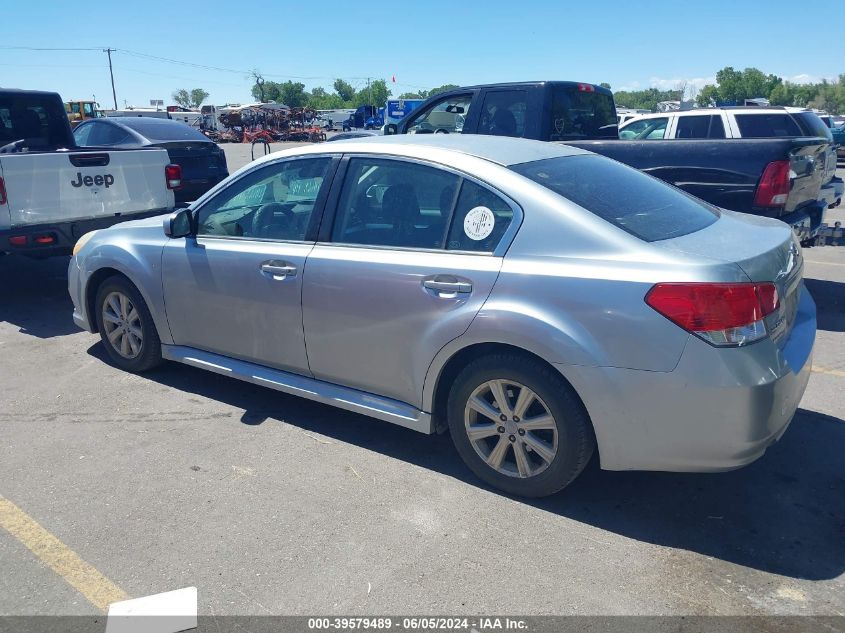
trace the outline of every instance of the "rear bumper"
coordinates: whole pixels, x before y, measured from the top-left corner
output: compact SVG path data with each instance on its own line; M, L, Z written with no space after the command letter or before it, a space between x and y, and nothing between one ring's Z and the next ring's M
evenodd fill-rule
M818 202L807 205L798 210L776 218L790 225L801 243L802 242L816 237L824 220L825 211L829 205L826 201L820 199Z
M90 231L106 228L125 221L150 217L167 213L169 209L156 209L156 210L128 215L117 215L56 223L51 223L14 227L10 229L0 230L0 253L20 253L43 257L69 254L79 237ZM10 241L11 238L21 238L26 242L22 245ZM48 243L42 243L35 240L48 237L52 240Z
M795 323L782 349L769 339L742 348L722 349L713 347L694 337L690 338L677 367L671 372L654 372L615 368L581 367L558 365L559 369L582 397L594 424L602 468L610 470L646 470L712 472L735 469L758 459L769 446L783 435L799 404L809 379L816 328L815 304L806 288L802 288Z

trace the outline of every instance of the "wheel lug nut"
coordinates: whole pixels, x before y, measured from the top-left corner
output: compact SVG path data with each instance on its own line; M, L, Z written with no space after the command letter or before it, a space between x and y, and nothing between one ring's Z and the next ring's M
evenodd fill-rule
M497 429L498 433L503 434L505 431L506 430L504 426L499 426Z
M507 416L506 416L504 414L500 415L500 421L505 421L507 420Z
M513 421L518 423L520 420L519 416L515 416L517 415L513 416Z
M518 429L518 433L520 436L524 436L525 434L525 430L523 429Z
M510 442L515 442L516 439L514 435L510 435L508 439L509 439Z

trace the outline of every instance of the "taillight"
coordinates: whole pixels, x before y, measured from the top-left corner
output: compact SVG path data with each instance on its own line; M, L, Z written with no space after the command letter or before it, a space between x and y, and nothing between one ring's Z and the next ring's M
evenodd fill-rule
M181 186L182 173L181 166L174 164L168 164L165 168L165 176L167 184L167 188L172 190L180 188Z
M12 236L8 238L9 244L15 246L26 246L27 242L26 235L22 236Z
M756 190L753 204L757 207L783 207L786 203L790 188L790 161L783 160L770 162L765 169Z
M590 84L586 84L580 83L582 84L578 84L578 91L585 92L595 92L595 86L594 86Z
M7 200L7 196L4 181L2 177L0 177L0 204L6 204Z
M774 283L659 283L650 290L645 299L648 305L679 326L715 346L738 346L747 344L765 337L767 333L764 321L765 317L778 309L780 300Z

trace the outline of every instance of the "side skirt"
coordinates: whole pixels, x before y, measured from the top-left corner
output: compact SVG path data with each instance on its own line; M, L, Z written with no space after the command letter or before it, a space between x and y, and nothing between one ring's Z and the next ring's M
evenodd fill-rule
M431 414L419 410L405 403L369 393L290 373L184 346L162 345L162 357L168 360L179 362L241 380L372 417L427 434L433 433Z

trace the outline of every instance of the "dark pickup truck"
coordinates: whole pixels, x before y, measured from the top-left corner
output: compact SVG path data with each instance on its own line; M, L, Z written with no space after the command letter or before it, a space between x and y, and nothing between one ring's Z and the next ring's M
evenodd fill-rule
M826 203L820 191L831 176L824 166L830 140L823 138L797 138L702 140L619 140L615 107L611 91L600 86L576 82L547 81L475 86L455 89L434 96L398 123L386 125L385 134L466 133L510 136L564 143L607 156L653 175L715 205L733 210L778 218L792 225L802 241L815 236L823 220Z

